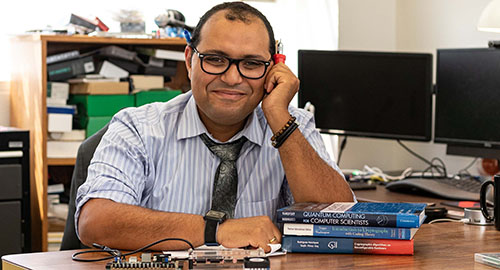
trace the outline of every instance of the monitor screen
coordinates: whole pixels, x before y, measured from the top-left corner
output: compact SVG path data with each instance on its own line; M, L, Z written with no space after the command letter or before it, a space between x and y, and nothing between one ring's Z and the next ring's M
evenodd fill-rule
M436 82L437 86L436 101L435 132L435 142L445 143L449 145L448 153L455 154L499 158L500 140L500 49L482 48L484 49L441 49L437 51L437 73Z
M317 129L324 133L382 138L427 141L431 140L432 82L432 55L416 53L390 53L376 52L299 50L299 77L301 86L298 94L299 107L304 107L308 101L314 106Z

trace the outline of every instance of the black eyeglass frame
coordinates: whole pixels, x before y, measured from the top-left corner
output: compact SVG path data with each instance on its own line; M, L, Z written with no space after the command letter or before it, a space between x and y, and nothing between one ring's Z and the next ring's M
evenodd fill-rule
M265 76L268 67L270 66L272 58L271 59L267 61L256 59L252 59L250 60L260 62L264 64L264 71L262 75L258 77L249 77L244 75L241 71L239 65L240 62L245 60L249 60L248 58L236 59L231 58L223 55L215 54L204 54L199 52L194 46L190 45L190 46L200 59L201 63L200 64L201 68L205 73L213 75L219 75L223 74L229 70L229 69L233 63L235 64L240 75L245 78L249 79L253 79L255 80L260 79ZM206 56L215 56L224 58L228 60L229 64L224 71L215 73L206 71L203 65L204 57Z

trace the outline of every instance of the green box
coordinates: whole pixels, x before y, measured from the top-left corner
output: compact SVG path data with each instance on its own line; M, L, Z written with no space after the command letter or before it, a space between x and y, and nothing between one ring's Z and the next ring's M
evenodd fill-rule
M157 91L152 90L154 91L149 90L151 91L145 91L139 92L134 95L135 97L135 106L137 107L154 102L165 102L169 100L182 93L182 91L178 90L171 90L165 91L166 90Z
M100 116L96 117L88 117L87 120L87 124L85 129L86 131L86 138L90 137L91 136L102 128L107 124L109 123L112 118L112 116Z
M112 116L122 109L128 107L134 107L135 100L133 95L71 95L68 101L68 104L76 104L78 110L77 114L80 116L87 116L91 117L100 116Z

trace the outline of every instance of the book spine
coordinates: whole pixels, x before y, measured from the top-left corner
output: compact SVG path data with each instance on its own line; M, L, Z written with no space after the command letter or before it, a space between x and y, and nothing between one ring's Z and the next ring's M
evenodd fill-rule
M71 59L76 58L79 56L79 51L75 50L71 51L70 51L59 54L48 56L47 56L46 60L46 64L50 64L67 60Z
M377 239L387 239L408 240L412 239L414 232L418 229L402 228L370 227L340 226L321 225L289 223L285 223L283 229L285 235L308 236L333 237L352 238Z
M293 236L284 236L282 239L282 249L288 252L321 253L333 253L356 254L383 254L406 255L413 255L414 251L413 246L413 240L400 240L378 239L361 239L341 238L319 237Z
M393 227L416 228L420 227L419 216L388 214L366 213L321 212L289 211L278 211L277 218L277 222L282 223L293 223L316 224L330 225L351 226L380 227Z

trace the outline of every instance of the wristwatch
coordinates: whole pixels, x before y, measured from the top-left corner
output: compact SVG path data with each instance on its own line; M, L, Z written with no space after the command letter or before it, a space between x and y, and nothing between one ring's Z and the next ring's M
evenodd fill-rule
M205 245L210 246L219 245L217 242L217 232L219 224L223 223L226 219L226 213L221 211L209 210L204 217L205 223Z

